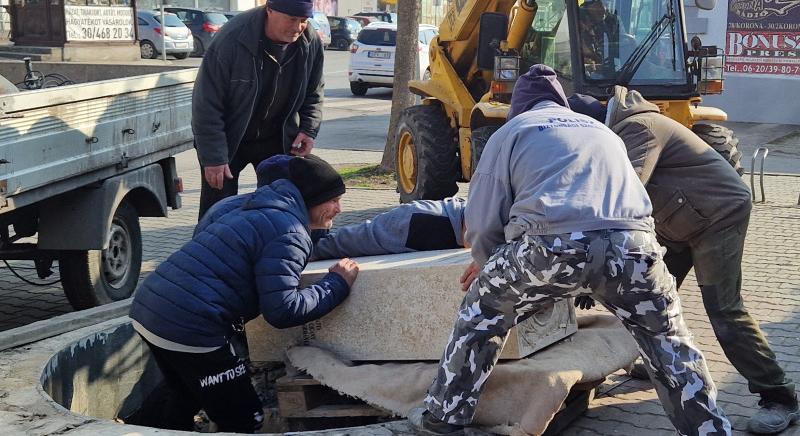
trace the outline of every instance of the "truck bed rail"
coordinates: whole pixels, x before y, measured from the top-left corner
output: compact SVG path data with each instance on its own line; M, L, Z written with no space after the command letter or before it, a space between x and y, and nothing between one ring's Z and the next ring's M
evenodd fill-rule
M0 96L0 214L159 160L191 148L191 96L197 68L57 87Z

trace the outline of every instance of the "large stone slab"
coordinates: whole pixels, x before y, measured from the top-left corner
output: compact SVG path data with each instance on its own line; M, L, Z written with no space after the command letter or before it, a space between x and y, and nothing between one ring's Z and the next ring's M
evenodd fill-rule
M472 259L467 250L445 250L358 258L360 272L348 298L336 309L321 319L296 328L280 330L273 328L260 317L247 324L246 329L252 361L282 361L285 350L295 344L315 345L332 351L343 358L358 361L391 360L439 360L450 334L464 294L460 290L459 277ZM575 313L571 301L562 301L550 309L530 317L510 332L501 359L521 358L562 339L577 331ZM302 284L309 284L319 279L335 261L330 260L310 263L303 273Z

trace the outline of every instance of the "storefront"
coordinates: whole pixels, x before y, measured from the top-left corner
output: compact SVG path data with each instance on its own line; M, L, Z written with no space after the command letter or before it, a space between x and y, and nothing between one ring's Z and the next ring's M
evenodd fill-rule
M697 34L705 45L716 45L726 52L725 90L722 95L705 97L703 103L721 108L726 111L732 121L796 124L800 124L800 114L796 100L800 92L800 1L765 0L756 2L749 0L720 0L713 11L703 11L687 5L687 30L690 37Z
M11 14L12 40L16 46L31 46L60 48L59 52L63 60L117 60L136 59L138 54L135 31L134 8L128 0L11 0ZM97 50L100 46L104 50Z

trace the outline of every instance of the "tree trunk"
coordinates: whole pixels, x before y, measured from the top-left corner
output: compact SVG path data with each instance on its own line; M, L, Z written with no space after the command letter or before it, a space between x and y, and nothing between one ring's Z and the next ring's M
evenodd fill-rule
M389 128L381 165L386 170L394 170L396 157L395 142L395 134L402 110L414 104L415 96L409 91L408 84L410 80L418 79L418 37L420 6L420 0L398 0L397 12L398 22L394 68L394 75L392 105Z

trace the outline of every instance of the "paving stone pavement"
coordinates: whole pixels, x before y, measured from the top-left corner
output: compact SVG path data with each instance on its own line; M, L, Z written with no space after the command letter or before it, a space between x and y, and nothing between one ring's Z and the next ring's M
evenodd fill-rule
M800 232L800 208L797 204L800 187L800 176L767 176L765 180L768 202L754 206L748 235L743 267L744 275L743 294L748 308L761 325L790 378L800 381ZM604 383L586 415L578 419L564 435L670 435L675 434L648 382L633 380L618 371ZM691 274L685 281L681 294L685 317L708 361L710 369L720 391L719 402L731 419L738 434L746 428L746 420L754 411L758 398L748 392L746 382L730 365L717 344L703 309L699 290ZM156 265L189 239L195 223L199 198L199 174L191 151L179 157L180 174L184 181L183 208L170 212L169 218L142 218L141 223L144 238L143 276L152 271ZM0 331L72 311L58 286L35 287L22 283L4 265L0 270ZM358 222L399 203L395 190L349 189L343 200L343 214L336 220L336 225ZM378 163L381 153L334 150L318 150L317 154L333 163ZM242 191L255 189L255 175L249 169L241 175ZM800 424L783 433L787 435L800 435ZM20 269L20 273L35 279L34 270ZM31 263L13 262L19 268L32 268ZM467 191L463 185L460 196Z

